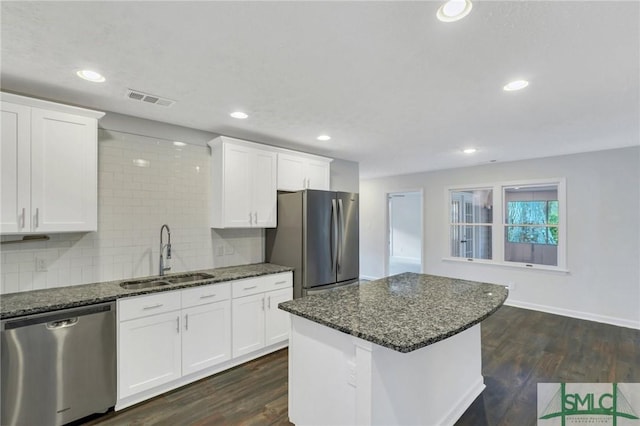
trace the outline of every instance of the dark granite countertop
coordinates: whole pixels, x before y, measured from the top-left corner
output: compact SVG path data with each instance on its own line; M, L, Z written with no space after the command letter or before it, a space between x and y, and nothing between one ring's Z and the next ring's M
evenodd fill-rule
M203 270L193 272L205 272L215 276L212 278L193 282L168 285L136 290L128 290L120 287L120 283L132 279L105 282L24 292L5 294L0 296L0 319L10 318L25 315L112 301L120 298L173 290L253 277L291 271L293 268L271 264L263 263ZM168 274L165 276L182 275L182 273Z
M296 315L391 349L404 353L413 351L447 338L463 331L480 322L495 312L506 300L509 292L504 286L415 273L406 273L336 289L279 304L279 308Z

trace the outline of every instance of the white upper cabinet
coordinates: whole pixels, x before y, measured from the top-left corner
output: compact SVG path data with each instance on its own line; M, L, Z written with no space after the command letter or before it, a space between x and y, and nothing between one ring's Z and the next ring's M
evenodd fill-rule
M278 153L278 190L289 191L294 191L307 189L330 190L330 165L331 159L320 157L289 152Z
M237 139L221 136L209 142L212 152L212 168L211 228L243 228L256 227L260 228L275 227L277 218L276 212L277 198L277 160L276 153L271 150L261 148L261 145Z
M2 135L0 157L2 168L2 184L0 234L55 233L93 231L97 230L97 121L104 113L8 94L2 92Z

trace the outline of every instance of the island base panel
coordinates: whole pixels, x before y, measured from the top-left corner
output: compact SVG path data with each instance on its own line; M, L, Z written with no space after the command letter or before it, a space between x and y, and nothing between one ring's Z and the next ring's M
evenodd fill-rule
M449 338L408 353L403 353L366 341L294 315L292 315L292 330L289 345L289 420L298 426L317 425L453 425L485 387L481 373L481 337L479 324Z

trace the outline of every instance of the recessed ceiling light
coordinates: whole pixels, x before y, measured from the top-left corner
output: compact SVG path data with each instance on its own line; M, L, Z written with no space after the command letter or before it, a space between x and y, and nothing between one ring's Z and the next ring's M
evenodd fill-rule
M174 141L173 144L174 146L181 147L186 146L186 143L178 141Z
M317 140L323 141L327 141L331 139L332 138L328 135L321 135L317 137Z
M76 72L77 76L88 81L95 82L103 82L107 79L99 73L91 70L81 70Z
M244 119L248 118L248 114L245 113L240 111L235 111L230 114L231 117L239 119Z
M503 88L506 91L515 91L520 90L528 86L529 82L525 80L518 80L507 83Z
M462 151L466 154L471 154L476 152L478 150L474 148L467 148Z
M468 15L472 8L471 0L449 0L440 7L437 12L437 17L440 21L445 22L454 22L459 20L463 18Z

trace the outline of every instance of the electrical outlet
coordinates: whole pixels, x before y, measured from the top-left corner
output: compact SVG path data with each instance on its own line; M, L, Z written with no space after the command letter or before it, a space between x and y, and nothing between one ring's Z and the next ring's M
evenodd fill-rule
M224 247L221 243L220 245L217 245L215 251L216 249L216 255L219 256L223 256L224 254Z
M48 267L47 260L48 259L37 257L36 258L36 272L46 272Z

